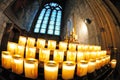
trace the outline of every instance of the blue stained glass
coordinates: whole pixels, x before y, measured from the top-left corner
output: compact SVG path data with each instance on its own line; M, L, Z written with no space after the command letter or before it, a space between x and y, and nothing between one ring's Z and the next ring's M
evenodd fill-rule
M40 28L40 24L36 24L35 27L36 28Z
M40 33L45 33L46 29L42 29L41 28Z
M53 34L53 30L48 30L48 34Z
M40 24L41 23L41 19L38 19L37 21L37 25L39 23Z
M39 28L35 28L34 31L36 33L40 32L39 31Z
M47 29L52 29L53 30L54 29L54 25L49 25L49 28Z
M54 34L56 35L60 35L60 31L58 31L56 30Z

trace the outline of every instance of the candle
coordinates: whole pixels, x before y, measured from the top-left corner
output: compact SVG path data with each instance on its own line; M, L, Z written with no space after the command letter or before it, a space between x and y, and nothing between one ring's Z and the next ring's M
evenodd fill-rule
M62 67L62 78L68 80L69 79L73 79L74 78L75 66L75 62L71 61L64 61Z
M68 49L67 54L67 61L76 61L76 51L69 51Z
M77 74L76 72L77 76L83 77L82 76L88 75L87 74L88 62L83 60L77 63Z
M95 71L95 69L96 61L92 59L90 59L88 63L88 70L87 68L88 71L86 72L91 73Z
M25 46L27 40L26 37L23 36L19 36L18 44L21 45Z
M35 43L35 38L29 37L28 36L27 42L27 46L32 47L34 47Z
M11 67L11 62L12 56L11 58L10 52L6 51L2 51L2 67L7 68L5 69L10 69Z
M112 59L110 63L111 64L111 68L115 68L116 66L117 60L116 59Z
M63 62L64 58L64 51L58 50L54 50L54 54L53 57L54 61L61 62Z
M69 43L69 47L68 47L70 51L76 51L76 44L72 43Z
M37 41L37 48L45 48L45 46L46 40L44 39L38 38Z
M49 61L50 54L50 50L46 48L42 48L44 49L39 49L39 61L44 61L42 62Z
M52 50L56 49L56 41L54 40L48 40L48 49Z
M67 42L61 42L63 41L59 42L59 50L61 50L66 51L67 49Z
M95 69L97 70L101 68L100 59L98 58L97 57L96 62Z
M80 44L77 45L77 50L79 51L83 51L84 47L84 45Z
M58 63L57 63L54 61L47 61L46 63L45 61L44 68L44 76L45 80L57 80L58 74Z
M25 77L35 79L38 77L38 60L36 59L30 58L26 58L24 61L24 67L25 73Z
M19 55L15 55L13 56L12 65L12 72L15 72L17 74L22 74L23 72L23 58Z
M36 54L36 47L30 47L26 46L26 56L25 54L26 58L35 58Z
M89 58L92 59L96 59L96 52L91 51L93 52L89 52Z
M16 47L17 49L17 44L13 42L8 41L7 50L8 51L9 51L11 55L14 55L15 53Z
M84 58L85 60L89 60L90 58L90 52L85 51L84 54Z
M79 61L84 60L84 56L83 52L79 51L77 53L77 62L81 62Z
M25 47L22 45L17 45L16 51L15 54L22 55L20 56L24 57L24 53Z

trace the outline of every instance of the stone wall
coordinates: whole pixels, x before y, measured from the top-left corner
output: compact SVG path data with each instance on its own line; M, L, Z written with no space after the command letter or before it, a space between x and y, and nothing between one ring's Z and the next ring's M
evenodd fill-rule
M0 43L1 45L1 41L5 27L6 27L6 23L9 22L11 22L4 14L3 12L6 8L13 0L2 0L4 1L0 2Z

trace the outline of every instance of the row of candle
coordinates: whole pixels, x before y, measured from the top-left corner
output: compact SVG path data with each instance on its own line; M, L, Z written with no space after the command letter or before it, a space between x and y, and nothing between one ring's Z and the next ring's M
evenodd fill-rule
M88 51L97 51L101 50L101 47L100 46L90 45L84 45L80 44L70 43L68 44L67 42L61 41L59 43L59 50L61 50L66 51L68 47L69 50L76 51L77 48L78 51L82 51L80 50L85 51L87 50ZM20 36L18 41L18 45L19 44L24 46L35 47L36 44L36 48L45 48L46 42L46 40L41 38L38 38L36 42L36 39L32 37L25 38L27 37L21 36ZM51 49L52 50L56 49L56 44L58 43L54 40L48 40L47 44L47 48Z
M24 68L25 77L31 78L34 79L38 77L38 67L39 61L37 59L31 58L27 58L23 59L20 55L16 55L12 56L10 54L8 51L2 51L2 66L7 69L11 69L12 67L12 72L14 72L18 74L22 74L23 72L23 66ZM91 73L94 72L94 71L99 69L110 62L110 56L107 56L101 59L93 60L95 59L90 59L89 61L83 60L80 61L76 63L77 62L71 61L64 61L62 64L61 62L62 66L62 78L65 79L73 79L74 77L75 71L75 67L77 67L76 75L80 77L87 75L87 73ZM54 61L47 61L45 62L44 63L44 76L45 80L57 80L59 67L60 64L58 62ZM115 60L111 60L111 67L114 68L115 68L116 64L116 60L114 59Z
M53 51L53 60L61 62L64 60L64 56L66 56L66 60L71 61L76 61L76 58L78 63L79 61L84 59L86 60L99 58L103 57L107 55L107 52L105 50L97 51L90 51L92 52L88 51L75 51L67 50L66 52L58 49L54 50ZM15 43L11 42L8 43L8 47L7 52L8 50L11 54L12 55L17 54L22 56L23 58L25 54L25 58L34 58L36 57L37 49L34 47L29 47L27 46L25 47L21 45L17 45L17 43L15 46ZM45 61L49 60L51 52L50 52L51 50L47 48L39 48L39 52L38 50L39 56L39 60L41 61Z

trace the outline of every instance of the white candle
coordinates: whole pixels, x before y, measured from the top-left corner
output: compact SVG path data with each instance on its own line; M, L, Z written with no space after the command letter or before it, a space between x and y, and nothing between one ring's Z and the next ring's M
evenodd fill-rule
M71 51L76 51L76 44L72 43L69 43L69 45L68 49Z
M84 58L85 60L89 60L90 58L90 52L85 51L84 54Z
M26 58L24 62L25 76L25 77L35 79L38 77L38 60L36 59L30 58Z
M14 72L18 74L22 74L23 72L23 58L19 55L15 55L13 56L12 65L12 72Z
M45 80L57 80L58 74L58 63L57 63L54 61L47 61L46 63L45 61L44 68L44 76Z
M49 61L50 54L50 50L46 48L41 49L43 48L39 49L39 61L44 61L42 62Z
M48 49L52 50L56 49L56 41L54 40L48 40Z
M25 54L26 58L35 58L36 54L36 47L30 47L26 46L26 54L25 52L26 56Z
M34 47L35 43L35 38L29 37L28 36L27 42L27 46L32 47Z
M58 50L54 50L53 59L55 61L59 62L63 62L64 58L64 51Z
M89 52L89 58L92 59L96 59L96 52L92 51L93 52Z
M62 71L62 78L68 80L69 79L73 79L74 78L75 68L76 64L75 66L75 62L71 61L65 61L63 62Z
M59 50L61 50L66 51L67 49L67 42L61 42L63 41L59 42Z
M37 48L45 48L45 46L46 40L44 39L38 38L37 41Z
M95 69L97 70L101 68L101 64L100 65L101 61L100 63L100 59L97 58L96 61Z
M81 76L80 77L87 75L88 62L87 61L83 61L83 60L77 63L77 76Z
M2 67L7 68L5 69L10 69L11 67L11 62L12 58L10 54L10 52L6 51L2 51Z
M67 54L67 61L76 61L76 51L69 51L68 49Z
M111 68L115 68L116 66L117 60L116 59L112 59L110 63L111 64Z
M88 71L86 72L91 73L95 71L95 69L96 61L91 59L90 61L89 59L88 66L88 70L87 68Z
M27 38L23 36L19 36L18 44L21 45L25 46L26 44Z
M22 45L17 45L16 51L15 54L21 55L23 58L24 56L25 47Z
M13 42L8 41L7 47L7 51L9 51L11 55L14 55L17 47L17 44Z
M84 56L83 52L79 51L77 53L77 62L81 62L79 61L84 60Z

